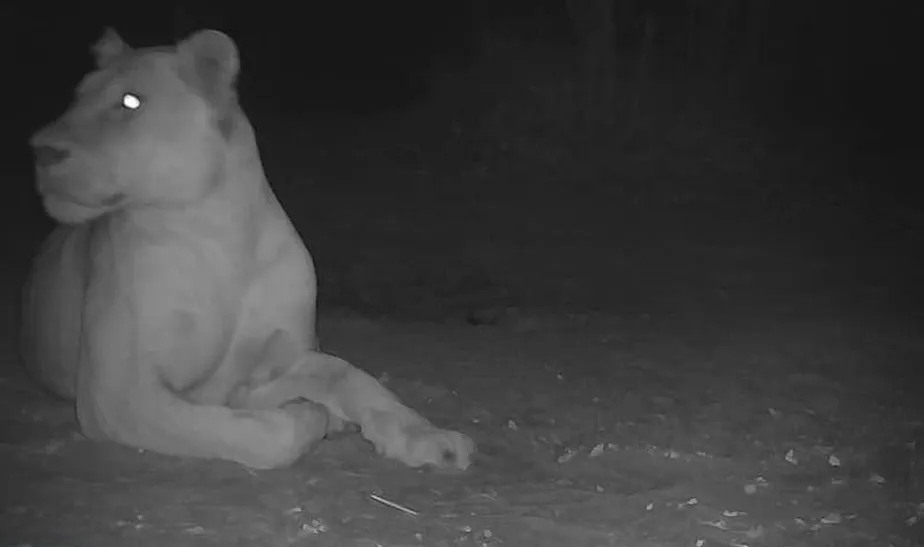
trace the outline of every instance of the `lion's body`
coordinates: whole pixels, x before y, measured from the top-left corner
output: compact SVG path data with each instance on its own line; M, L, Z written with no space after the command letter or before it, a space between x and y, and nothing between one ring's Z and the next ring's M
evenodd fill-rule
M315 338L316 279L311 257L265 180L252 128L236 102L232 86L237 67L236 51L228 38L208 30L169 50L131 50L114 36L105 37L97 47L100 69L82 82L75 105L63 117L35 135L39 189L49 214L63 223L49 237L35 261L25 295L23 354L27 367L57 394L75 399L80 426L87 435L170 454L228 459L259 468L286 466L342 421L356 422L380 452L410 464L467 468L473 443L460 433L437 429L401 403L370 376L341 360L319 352ZM146 100L139 111L106 110L137 96Z

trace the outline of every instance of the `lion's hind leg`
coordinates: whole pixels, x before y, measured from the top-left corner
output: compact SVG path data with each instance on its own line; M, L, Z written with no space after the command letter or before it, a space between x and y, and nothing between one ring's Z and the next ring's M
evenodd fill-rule
M413 410L402 404L397 397L371 376L341 359L318 352L308 352L286 373L237 395L237 404L250 408L274 408L293 400L305 399L324 405L331 413L333 422L331 429L337 430L336 418L358 424L364 437L373 443L379 452L413 467L429 465L445 469L467 469L476 446L470 438L458 432L437 428Z
M76 396L77 375L79 360L79 343L86 278L87 227L58 227L47 237L33 263L31 273L23 291L21 344L20 351L23 362L29 374L56 395L71 400Z

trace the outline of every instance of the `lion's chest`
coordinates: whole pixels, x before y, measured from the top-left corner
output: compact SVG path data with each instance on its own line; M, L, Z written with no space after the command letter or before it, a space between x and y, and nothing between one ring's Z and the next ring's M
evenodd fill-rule
M179 291L169 299L173 303L168 321L157 328L163 329L162 344L157 350L170 357L161 361L159 365L163 379L176 390L183 390L208 380L221 365L232 344L240 311L240 299L232 286L217 282L212 284L189 284L186 291Z
M122 355L108 361L121 363L129 368L155 368L160 379L176 390L185 390L209 379L221 365L232 344L242 311L243 296L247 290L249 265L242 258L219 247L196 243L132 247L131 252L119 253L117 248L98 257L89 289L88 323L96 346Z
M284 217L278 222L265 224L261 230L251 233L229 225L226 230L202 229L195 223L157 223L156 229L118 226L111 222L94 232L92 271L86 317L95 349L107 352L108 358L91 358L94 367L116 367L101 375L119 383L131 376L148 377L151 370L172 388L203 401L218 402L260 367L263 343L278 331L286 331L297 346L307 350L315 347L314 326L316 279L310 256Z

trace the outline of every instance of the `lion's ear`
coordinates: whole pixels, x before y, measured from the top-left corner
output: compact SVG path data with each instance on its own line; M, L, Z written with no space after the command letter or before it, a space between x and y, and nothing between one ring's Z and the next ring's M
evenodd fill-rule
M232 39L224 33L213 30L204 30L195 33L178 44L177 49L180 62L181 74L187 82L195 88L209 100L223 106L233 95L233 85L239 69L239 57L237 48Z
M132 49L125 43L114 29L107 27L99 40L93 45L92 50L99 68L104 68L108 66L117 58Z

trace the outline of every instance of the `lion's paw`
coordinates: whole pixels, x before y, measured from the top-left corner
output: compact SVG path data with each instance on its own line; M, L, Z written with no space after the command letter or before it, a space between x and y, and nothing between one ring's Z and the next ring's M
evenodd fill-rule
M312 450L326 435L331 426L331 416L327 409L322 405L307 401L302 400L290 402L281 408L295 420L295 428L296 442L303 454Z
M471 459L476 447L472 439L462 433L438 428L408 408L399 405L395 409L373 411L366 414L360 422L362 435L373 444L379 453L402 462L410 467L419 467L429 465L442 470L466 470L471 464Z
M402 452L392 455L410 467L416 467L431 465L439 469L450 470L466 470L471 464L471 457L476 448L473 439L459 432L440 429L428 424L418 424L405 428L402 432L405 436Z
M344 420L332 413L330 413L325 438L330 439L336 439L342 436L355 433L360 429L358 425Z

